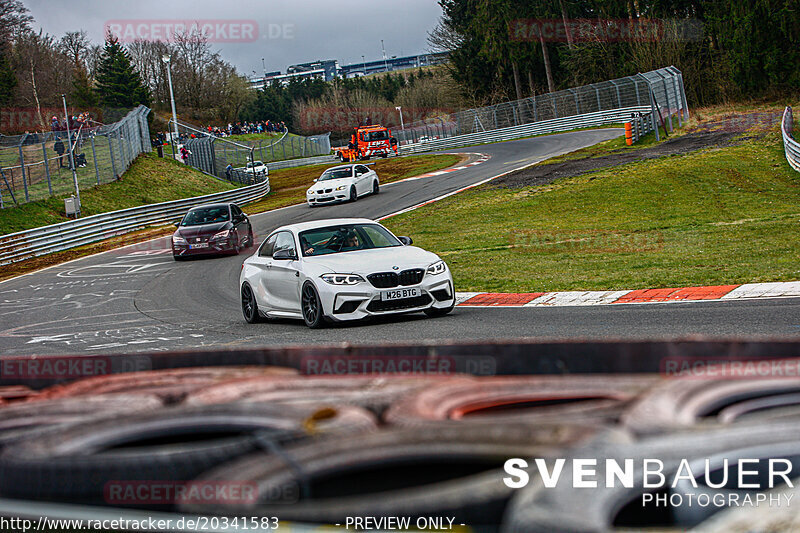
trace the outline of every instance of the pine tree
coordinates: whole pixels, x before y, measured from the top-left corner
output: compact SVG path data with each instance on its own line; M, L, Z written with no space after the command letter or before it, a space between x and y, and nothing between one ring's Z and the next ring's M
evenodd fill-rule
M97 97L91 86L90 80L86 71L82 66L78 66L74 71L72 86L73 84L73 90L71 96L72 105L83 108L96 106L97 102Z
M118 108L131 108L140 104L147 105L149 101L149 93L143 83L140 75L133 67L129 54L119 43L118 39L110 34L105 43L97 73L95 91L99 102L103 107Z

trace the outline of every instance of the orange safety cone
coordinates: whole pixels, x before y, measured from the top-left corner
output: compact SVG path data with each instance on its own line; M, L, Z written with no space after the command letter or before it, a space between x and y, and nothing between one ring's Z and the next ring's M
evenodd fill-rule
M625 130L626 144L629 146L633 145L632 126L630 122L626 122L625 125Z

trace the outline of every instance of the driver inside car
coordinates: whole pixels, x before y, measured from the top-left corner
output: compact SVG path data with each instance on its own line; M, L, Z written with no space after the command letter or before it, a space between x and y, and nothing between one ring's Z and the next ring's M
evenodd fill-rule
M356 250L361 249L361 244L357 234L351 231L345 239L342 247L342 251L349 250Z

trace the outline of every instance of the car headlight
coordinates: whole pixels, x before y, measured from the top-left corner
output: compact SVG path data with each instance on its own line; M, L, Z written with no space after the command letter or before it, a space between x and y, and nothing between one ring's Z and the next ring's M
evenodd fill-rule
M230 230L224 230L217 233L212 236L212 240L215 239L223 239L228 237L230 233Z
M323 274L321 277L324 281L330 284L337 285L355 285L359 283L364 282L364 280L360 275L352 274L337 274L329 273L327 274Z
M339 186L334 190L338 191L343 190L347 187L344 185L340 185L342 186Z
M427 269L427 273L432 275L444 273L446 269L445 263L442 259L430 265Z
M307 191L307 195L313 195L314 191L310 189Z
M183 238L179 236L174 236L173 234L172 240L173 244L186 244L187 241Z

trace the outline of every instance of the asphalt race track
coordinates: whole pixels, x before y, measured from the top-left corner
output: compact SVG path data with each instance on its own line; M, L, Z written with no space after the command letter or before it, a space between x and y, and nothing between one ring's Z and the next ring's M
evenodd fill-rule
M253 325L245 324L241 314L238 290L239 267L246 256L199 259L177 263L173 261L165 238L70 262L0 284L0 355L155 351L207 346L228 347L279 344L354 342L397 342L428 339L474 339L527 337L592 338L648 338L695 334L729 336L750 335L795 336L800 333L800 297L746 302L707 302L547 308L457 308L445 318L429 319L421 313L346 325L336 325L320 330L308 330L301 321L282 321ZM623 132L616 128L560 134L450 151L488 154L492 157L482 164L433 177L384 185L379 196L366 196L355 203L311 209L303 204L251 217L259 241L277 226L299 221L352 216L378 218L517 168L617 136Z

